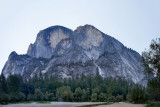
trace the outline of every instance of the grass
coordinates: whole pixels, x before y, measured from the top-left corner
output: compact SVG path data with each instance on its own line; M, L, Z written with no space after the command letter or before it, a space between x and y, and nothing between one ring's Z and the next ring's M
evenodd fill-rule
M0 105L4 105L8 104L8 102L0 102Z
M50 104L50 101L37 101L36 103L43 104L47 104L45 103Z
M158 103L149 103L148 102L147 107L160 107L160 102Z
M27 101L25 102L0 102L0 104L4 105L9 104L15 104L26 103L26 104L29 103L33 103L31 101Z

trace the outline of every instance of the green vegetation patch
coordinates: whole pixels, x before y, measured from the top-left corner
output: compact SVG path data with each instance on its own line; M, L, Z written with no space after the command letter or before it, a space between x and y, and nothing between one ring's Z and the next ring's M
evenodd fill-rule
M39 101L36 103L43 104L47 104L45 103L49 104L52 102L47 101Z
M148 102L147 107L160 107L160 102L158 103L149 103Z

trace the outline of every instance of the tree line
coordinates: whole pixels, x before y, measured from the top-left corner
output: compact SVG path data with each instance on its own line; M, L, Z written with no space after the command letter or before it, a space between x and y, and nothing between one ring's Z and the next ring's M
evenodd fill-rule
M52 75L50 77L47 73L42 75L41 71L39 74L34 76L34 77L27 79L29 80L25 80L19 75L10 75L6 80L5 75L1 74L0 79L0 102L10 102L31 101L56 101L60 100L65 101L79 101L77 102L86 101L113 101L120 100L118 101L126 100L128 92L129 88L134 84L131 82L129 82L121 78L102 78L97 71L96 76L92 77L93 76L87 76L83 75L83 74L79 77L72 76L72 78L66 78L62 80L55 79L57 78Z

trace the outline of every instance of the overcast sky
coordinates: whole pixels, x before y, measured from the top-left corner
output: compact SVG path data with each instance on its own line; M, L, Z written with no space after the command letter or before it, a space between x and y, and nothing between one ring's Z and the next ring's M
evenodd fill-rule
M160 37L160 0L0 0L0 60L0 73L9 55L13 51L15 51L19 54L26 54L29 44L34 42L39 31L44 29L50 26L61 25L70 28L74 30L81 25L90 24L94 26L103 32L116 38L126 46L135 50L141 54L141 52L148 48L151 41L153 39Z

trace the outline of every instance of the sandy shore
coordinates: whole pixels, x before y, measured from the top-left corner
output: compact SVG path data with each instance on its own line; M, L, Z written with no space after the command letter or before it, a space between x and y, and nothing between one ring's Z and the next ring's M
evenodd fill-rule
M105 102L84 102L78 103L64 102L52 102L48 104L47 103L41 104L33 103L25 104L27 103L23 104L24 103L20 104L12 104L4 105L0 105L0 107L74 107L88 105L97 104L101 104Z
M147 105L145 104L134 104L122 102L118 102L120 103L116 103L108 105L101 105L96 107L145 107Z
M87 105L102 104L105 102L86 102L78 103L64 102L52 102L48 104L39 104L35 103L23 104L12 104L4 105L0 105L0 107L74 107ZM92 106L95 107L145 107L145 104L133 104L122 102L118 102L120 103L115 103L107 105ZM92 107L91 105L90 107Z

